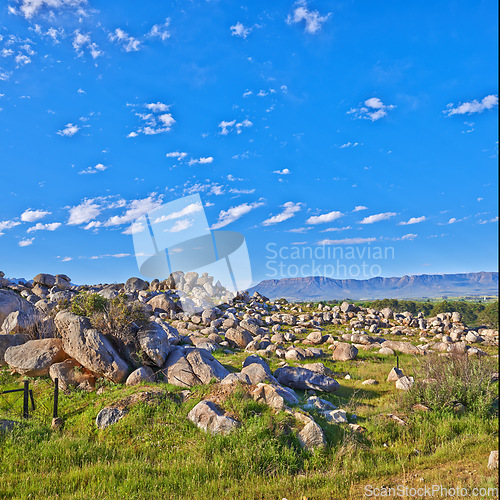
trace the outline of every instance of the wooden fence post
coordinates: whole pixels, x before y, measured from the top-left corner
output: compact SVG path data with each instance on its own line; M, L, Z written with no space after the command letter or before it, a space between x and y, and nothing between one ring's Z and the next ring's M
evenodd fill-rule
M58 378L55 378L54 381L55 385L54 388L54 392L53 411L53 417L54 419L58 417Z
M24 380L24 390L23 411L23 418L29 418L29 380Z

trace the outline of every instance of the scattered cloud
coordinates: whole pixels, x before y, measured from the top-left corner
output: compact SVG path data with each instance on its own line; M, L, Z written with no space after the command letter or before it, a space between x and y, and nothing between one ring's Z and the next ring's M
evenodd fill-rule
M494 223L499 221L499 217L497 216L488 220L481 220L480 219L479 224ZM1 222L0 224L0 230L1 228Z
M166 230L164 231L171 232L179 232L187 229L192 226L194 221L192 220L187 219L183 219L181 220L177 220L171 228L164 229Z
M313 228L310 227L301 227L297 228L293 228L288 230L287 232L296 233L297 233L301 234L306 232Z
M447 116L468 114L481 113L484 111L492 108L498 106L498 96L493 94L485 97L480 101L476 100L469 102L460 103L460 104L456 106L452 103L447 105L447 109L442 112Z
M309 217L306 221L306 224L316 225L319 224L328 223L333 221L343 216L344 215L342 212L338 211L333 211L328 213L317 216L313 216Z
M141 105L149 111L149 113L134 113L143 122L143 126L139 127L136 131L131 132L126 136L130 138L136 137L140 134L149 135L155 135L171 131L175 121L171 113L166 112L170 109L170 105L159 102L154 103L148 103ZM135 107L138 105L130 105L129 106Z
M306 2L302 0L296 3L297 7L294 9L293 13L288 15L286 20L287 24L295 24L304 22L305 26L305 31L310 34L317 34L320 30L323 24L329 17L331 13L322 16L317 10L313 11L308 9Z
M273 173L280 175L288 175L292 172L287 168L284 168L284 169L280 171L281 170L274 171Z
M56 231L55 230L59 228L63 224L55 222L57 223L50 223L46 224L38 223L34 226L28 228L27 233L40 230Z
M174 152L170 152L166 154L166 157L169 158L175 158L179 160L181 160L185 158L188 154L185 152L180 152L176 151Z
M398 214L392 212L385 212L387 213L382 213L376 214L366 217L361 221L357 222L360 224L370 224L389 219L393 217Z
M353 114L356 118L365 119L371 120L373 122L387 116L387 111L395 108L395 105L387 105L383 103L380 99L376 97L372 97L364 101L364 103L356 108L351 108L346 114Z
M78 9L79 14L84 14L82 6L87 4L87 0L19 0L20 5L18 10L11 6L8 11L13 14L17 14L21 15L27 19L30 19L41 11L51 11L65 7L79 8Z
M422 216L420 217L413 217L406 221L399 222L398 225L410 225L419 223L423 222L427 220L427 218L426 216Z
M236 131L236 133L240 134L243 128L247 128L252 126L254 124L250 120L245 119L241 122L236 122L236 120L228 121L221 121L218 126L221 130L220 135L228 135L231 131Z
M21 247L29 246L32 245L33 241L34 241L34 237L29 239L27 238L22 240L17 244Z
M67 123L65 127L57 132L57 134L63 136L67 137L71 137L77 133L80 129L81 128L77 125L72 124L74 123Z
M50 211L38 210L33 210L29 209L24 211L21 215L21 220L24 222L34 222L43 218L46 216L51 214L51 212Z
M73 258L68 256L67 256L63 258L62 257L61 262L68 262L72 260L73 260Z
M231 26L230 27L231 32L232 36L236 36L241 38L245 38L251 33L252 29L253 28L246 28L241 22L237 22L235 25Z
M0 236L4 234L3 230L4 231L6 229L10 229L20 224L20 222L16 221L11 221L5 220L7 221L0 221Z
M331 227L323 230L320 232L338 232L348 230L353 228L350 226L345 226L343 227Z
M400 238L403 240L412 240L418 237L418 235L416 234L411 233L404 235Z
M96 43L92 42L89 34L82 33L78 30L74 31L74 36L72 44L78 56L82 57L84 53L83 49L86 48L90 53L93 59L95 59L103 54L103 53L98 47Z
M340 146L339 145L339 149L342 149L351 147L355 147L360 145L361 144L357 142L351 143L350 141L346 143L345 143Z
M171 220L178 219L202 211L203 207L201 203L195 203L188 205L179 211L170 213L166 215L161 216L155 219L153 222L155 224Z
M101 210L100 205L96 204L94 199L88 199L80 204L69 209L69 218L67 224L70 225L78 225L89 222L100 214Z
M170 18L166 18L165 22L162 24L155 24L151 29L148 35L153 38L159 38L163 41L166 41L169 37L170 39L171 34L168 30L171 21Z
M116 28L114 32L109 34L108 37L110 41L122 47L125 52L136 52L140 50L141 45L141 41L133 37L120 28Z
M273 225L279 223L280 223L293 217L296 213L300 211L302 207L302 203L296 203L289 201L291 202L287 202L281 206L284 210L281 213L271 217L261 223L265 226Z
M116 215L112 217L106 222L105 221L104 226L113 226L120 225L132 222L161 205L162 201L162 195L156 197L156 193L153 193L146 198L134 200L129 203L127 209L124 214L120 216Z
M189 165L198 164L209 164L213 162L214 158L212 157L200 157L202 158L194 159L190 159L188 163Z
M218 221L210 227L212 230L219 229L228 225L239 219L244 215L257 208L265 204L262 202L255 202L253 203L246 203L236 206L230 208L226 211L222 210L219 214Z
M360 206L356 206L353 211L353 212L357 212L365 210L369 209L368 208L368 207L361 205Z
M353 245L358 244L369 243L373 242L377 240L377 238L372 237L368 238L348 238L336 240L325 239L317 242L318 245Z
M108 167L104 166L104 165L100 163L98 164L97 164L93 167L89 167L86 169L77 173L81 174L94 174L105 171Z

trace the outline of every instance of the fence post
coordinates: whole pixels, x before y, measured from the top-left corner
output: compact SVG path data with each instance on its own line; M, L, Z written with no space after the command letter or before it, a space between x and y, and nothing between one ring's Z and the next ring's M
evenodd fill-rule
M23 418L29 418L29 380L24 380L24 390L23 411Z
M397 364L397 369L399 369L399 356L396 356Z
M53 413L53 417L54 419L58 417L58 378L55 378L54 381L55 384L54 389Z

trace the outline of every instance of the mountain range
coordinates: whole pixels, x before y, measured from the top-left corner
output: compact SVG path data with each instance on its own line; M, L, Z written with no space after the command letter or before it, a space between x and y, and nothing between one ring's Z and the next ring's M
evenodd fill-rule
M354 300L391 298L402 299L418 299L452 297L498 295L498 272L475 272L477 273L408 275L401 277L377 277L365 280L345 279L335 279L324 277L287 278L276 280L264 280L247 291L251 293L257 291L272 300L282 298L293 301L328 300L335 300L350 299Z

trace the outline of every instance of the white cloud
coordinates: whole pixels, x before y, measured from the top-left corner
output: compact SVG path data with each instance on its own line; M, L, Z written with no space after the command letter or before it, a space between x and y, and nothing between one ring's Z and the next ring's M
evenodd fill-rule
M198 159L190 159L188 163L189 165L198 164L209 164L213 162L214 158L212 157L202 157Z
M333 221L343 216L344 215L342 212L338 211L333 211L328 213L317 216L313 216L309 217L306 221L306 224L316 225L317 224L328 223Z
M295 203L290 201L281 206L285 209L281 213L271 217L261 223L266 226L275 224L280 223L293 217L296 213L300 211L303 203Z
M141 41L131 36L123 30L118 28L113 32L108 35L109 40L121 46L125 52L130 52L139 51L141 45Z
M33 231L42 230L54 231L60 227L63 224L55 222L57 223L50 223L46 224L38 223L34 226L30 227L27 231L28 233Z
M232 36L236 36L238 37L245 38L251 33L252 29L253 28L245 28L245 27L241 22L237 22L235 25L231 26L230 27L231 32Z
M313 11L308 10L307 5L305 1L296 2L298 5L293 12L293 14L289 14L286 20L287 24L292 24L301 23L303 20L305 24L305 30L307 33L314 34L318 33L321 28L322 24L330 17L330 12L322 17L317 10Z
M339 145L339 149L342 149L350 147L355 147L359 145L359 143L357 142L351 143L350 141L346 143L345 143L340 146Z
M89 167L86 169L77 173L81 174L94 174L96 173L105 171L107 168L107 167L100 163L98 164L96 164L95 167Z
M23 15L26 19L30 19L41 10L52 10L64 7L80 7L85 4L87 4L87 0L19 0L19 11L12 7L8 9L10 13Z
M353 228L350 226L345 226L343 227L331 227L323 230L320 232L338 232L348 230Z
M130 138L136 137L140 134L149 135L155 135L171 131L175 121L171 113L165 113L171 106L160 102L148 103L141 105L151 112L147 113L134 113L143 122L143 126L130 133L126 136ZM128 105L134 107L137 105Z
M21 240L18 244L21 248L22 247L28 246L33 244L34 238L29 238L31 239L25 239Z
M67 223L69 225L77 225L90 222L93 219L101 212L101 207L97 204L93 202L96 201L92 199L88 199L82 203L69 209L69 219Z
M219 213L218 222L211 226L211 230L219 229L228 225L232 223L240 218L254 209L264 205L264 202L255 202L250 204L246 203L236 206L230 208L226 211L223 210Z
M358 222L360 224L370 224L389 219L397 214L393 212L387 212L385 213L381 213L372 215L364 218L363 220Z
M138 233L144 231L145 228L143 224L139 222L134 222L127 228L123 231L122 230L122 234L130 235Z
M77 90L77 93L82 94L86 94L85 90L84 90L80 88Z
M78 126L71 123L68 123L65 127L57 132L57 134L62 136L69 137L70 137L76 134L80 129Z
M20 222L14 221L0 221L0 236L4 234L3 231L6 229L10 229L20 224Z
M73 258L68 256L64 257L62 260L61 258L61 262L68 262L72 260L73 260Z
M164 215L154 220L153 223L160 223L169 220L177 219L189 215L202 211L203 207L201 203L194 203L189 205L188 205L179 211L170 213L171 214Z
M194 221L193 220L185 219L180 219L182 220L177 220L171 228L167 229L165 229L165 231L172 232L179 232L187 229L192 226Z
M124 224L135 221L135 220L161 205L162 201L161 195L156 199L156 193L152 193L148 198L134 200L130 202L129 207L123 215L111 217L104 225L107 226L112 226Z
M288 168L284 168L284 169L280 171L281 170L274 171L273 173L280 175L287 175L291 173L291 172Z
M79 29L74 32L74 36L72 44L78 56L83 56L83 49L85 46L90 53L93 59L95 59L101 55L102 55L102 51L100 51L96 43L92 42L89 34L80 33Z
M161 39L162 41L166 41L170 37L170 33L167 28L169 27L170 23L170 18L166 18L165 23L161 24L154 24L149 33L150 38L151 37L157 37Z
M369 238L348 238L337 240L333 240L327 239L319 241L317 245L350 245L368 243L374 242L378 238L371 237Z
M400 238L403 240L412 240L418 237L418 235L416 234L411 233L404 235Z
M448 104L447 109L442 112L448 116L468 114L479 113L492 108L498 106L498 95L488 95L480 101L476 100L469 102L462 103L455 107L453 103Z
M34 222L43 218L46 216L51 214L51 212L42 210L34 210L28 209L21 214L21 220L24 222Z
M18 54L15 58L15 62L17 63L17 67L23 66L28 64L31 63L31 58L23 54Z
M360 206L356 206L353 211L354 212L356 212L366 210L368 209L368 207L361 205Z
M405 222L406 221L399 222L398 225L410 225L420 223L427 220L427 218L426 216L422 216L420 217L413 217L409 219L409 220Z
M236 120L228 121L221 121L218 126L221 130L220 135L228 135L230 132L235 130L238 134L242 132L242 128L247 128L253 126L253 124L249 119L245 119L241 122L236 122Z
M447 223L449 224L453 224L457 222L458 222L460 221L456 218L450 218Z
M306 232L313 228L310 227L301 227L297 228L293 228L288 230L287 232L296 233L297 233L301 234Z
M184 159L187 155L187 153L185 152L180 152L176 151L174 152L170 152L166 154L166 157L169 158L176 158L179 160L180 160Z
M373 97L364 101L364 103L357 108L353 108L348 111L347 114L353 114L356 118L367 119L372 121L376 121L386 116L387 116L387 111L395 108L395 105L385 105L379 98Z

